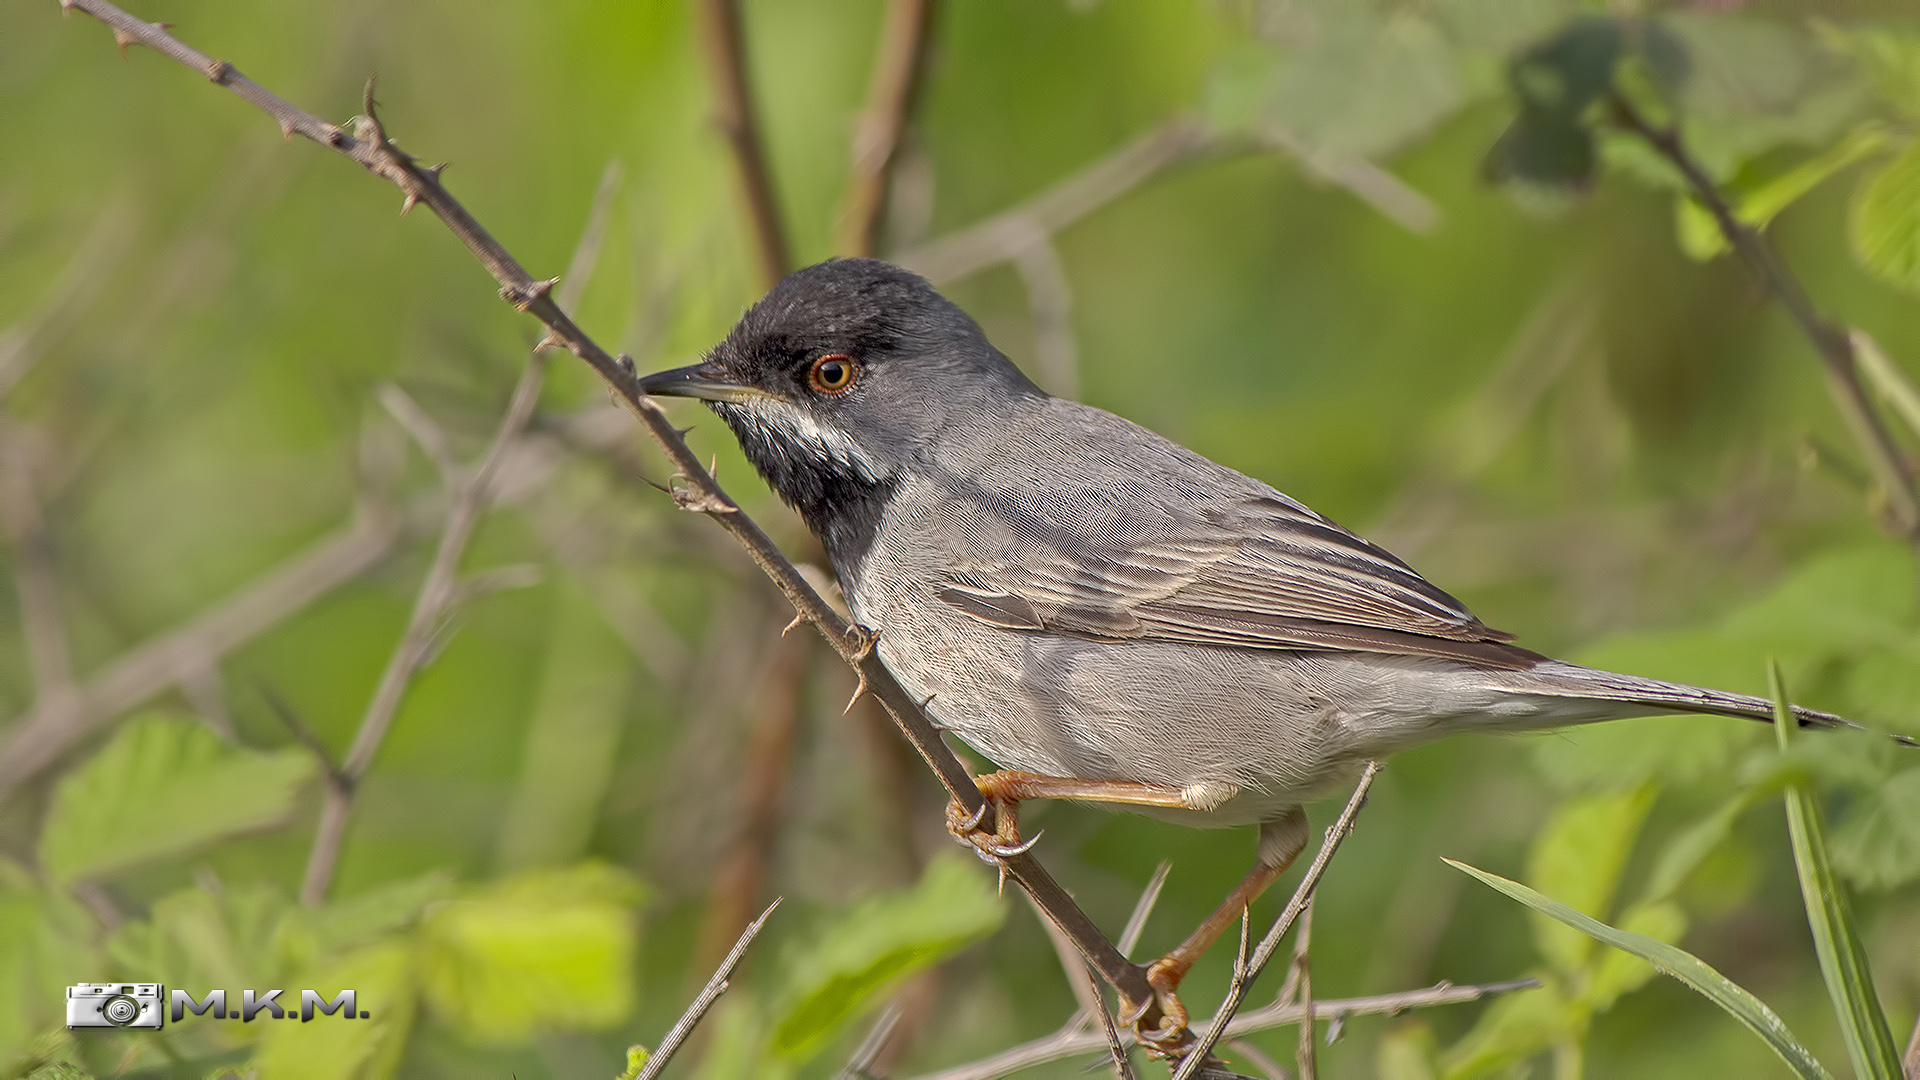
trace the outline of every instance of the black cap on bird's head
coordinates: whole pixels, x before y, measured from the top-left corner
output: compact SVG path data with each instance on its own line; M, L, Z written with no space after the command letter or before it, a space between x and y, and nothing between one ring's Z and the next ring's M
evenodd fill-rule
M640 383L648 394L701 398L733 429L750 461L786 501L797 508L838 564L862 554L900 475L959 424L969 426L1022 399L1044 394L989 342L973 319L916 275L874 258L833 259L790 274L750 308L701 364L646 376Z

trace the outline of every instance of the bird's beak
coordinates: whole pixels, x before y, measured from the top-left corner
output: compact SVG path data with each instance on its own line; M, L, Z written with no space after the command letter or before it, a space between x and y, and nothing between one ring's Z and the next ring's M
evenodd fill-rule
M765 392L756 388L728 380L722 371L713 365L705 363L656 373L640 379L640 388L648 395L682 397L740 404L766 396Z

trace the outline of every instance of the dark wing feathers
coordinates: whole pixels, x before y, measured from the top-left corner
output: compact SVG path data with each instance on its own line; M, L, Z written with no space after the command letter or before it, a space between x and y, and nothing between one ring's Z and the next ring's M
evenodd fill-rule
M1399 559L1270 489L1262 494L1222 500L1214 505L1167 508L1118 524L1106 513L1092 520L1044 521L1052 507L1023 507L1021 514L990 515L1009 526L998 542L975 544L938 595L951 606L996 626L1117 639L1161 639L1254 648L1340 650L1435 656L1495 667L1528 668L1540 655L1506 644L1512 636L1487 628L1456 599L1426 581ZM962 528L986 541L977 517Z

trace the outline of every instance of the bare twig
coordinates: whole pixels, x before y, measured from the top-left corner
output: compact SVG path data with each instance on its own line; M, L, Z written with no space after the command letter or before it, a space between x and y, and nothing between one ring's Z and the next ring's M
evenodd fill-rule
M1029 201L896 258L899 263L937 282L952 281L1013 257L1030 246L1035 235L1050 236L1172 166L1193 160L1224 148L1198 121L1182 119L1169 122L1059 183Z
M1316 1002L1311 1014L1317 1019L1371 1015L1395 1015L1416 1009L1477 1001L1490 996L1538 987L1538 981L1526 979L1485 985L1455 986L1444 982L1428 988L1391 994ZM1100 1051L1106 1042L1102 1034L1088 1030L1062 1030L983 1060L924 1075L914 1080L992 1080L1049 1062ZM1226 1037L1234 1038L1298 1023L1308 1012L1302 1005L1278 1002L1237 1015L1226 1025ZM1122 1031L1122 1042L1133 1043L1133 1033Z
M1229 1048L1261 1071L1268 1080L1288 1080L1288 1071L1269 1056L1247 1041L1236 1039L1229 1042Z
M698 4L703 46L714 95L715 122L730 143L753 233L762 281L767 287L783 278L792 268L787 237L758 128L757 113L749 85L743 27L737 0L703 0Z
M1920 547L1920 494L1877 410L1870 403L1861 384L1854 342L1846 331L1820 313L1798 279L1758 230L1740 220L1708 173L1693 159L1675 127L1656 127L1623 95L1614 91L1608 100L1615 122L1641 138L1680 172L1697 200L1711 214L1730 246L1790 315L1821 358L1830 395L1883 492L1894 530L1911 544Z
M637 374L587 336L552 298L552 282L536 281L442 185L438 170L425 167L392 144L370 106L350 132L272 94L228 64L194 50L157 25L137 20L105 0L61 0L62 6L100 19L128 42L147 45L230 90L274 118L285 133L302 135L347 157L403 190L406 205L426 205L500 282L502 298L547 325L546 343L566 348L591 366L662 448L689 490L703 497L697 507L734 537L802 615L861 676L946 788L968 813L982 812L982 828L993 828L992 813L963 765L944 744L919 704L876 657L872 632L849 625L804 578L757 524L740 511L681 438L664 411L640 389ZM1076 947L1128 1001L1150 1001L1153 995L1142 968L1129 962L1029 853L1002 857L1001 866L1073 937ZM1196 137L1189 131L1172 141L1186 147ZM1150 1009L1143 1022L1155 1023L1157 1010Z
M1313 913L1313 902L1310 896L1299 920L1291 968L1296 974L1294 1001L1301 1006L1303 1013L1299 1028L1295 1060L1299 1080L1317 1080L1317 1063L1315 1043L1315 1018L1313 1014L1313 996L1309 953Z
M1227 1031L1229 1023L1239 1008L1248 990L1277 950L1280 941L1305 908L1332 858L1348 834L1380 767L1378 763L1369 761L1351 797L1334 825L1327 830L1321 847L1282 913L1256 949L1249 963L1234 975L1224 1001L1197 1042L1185 1051L1174 1080L1190 1080L1204 1064L1210 1050ZM1302 1006L1301 1016L1317 1015L1310 1006Z
M308 550L188 623L122 655L89 680L66 702L43 702L11 726L4 747L0 747L0 800L56 761L100 725L169 688L192 666L226 654L384 558L399 535L399 520L383 507L365 506L349 529Z
M658 1049L650 1056L638 1075L637 1080L655 1080L663 1070L716 1000L729 989L729 979L753 941L782 901L776 898L743 932L700 992L663 1039Z
M415 674L428 662L446 628L446 619L463 596L457 571L468 542L490 501L493 476L509 444L520 435L538 400L546 362L537 352L530 357L492 441L478 464L470 470L452 466L446 477L453 499L436 551L418 593L406 627L387 664L338 772L337 781L328 785L301 889L301 902L314 907L324 901L337 862L354 793L379 750Z
M1161 861L1137 901L1117 941L1118 948L1124 953L1130 955L1138 942L1171 870L1171 861Z
M1112 1014L1106 1005L1100 989L1097 974L1083 963L1080 967L1081 980L1091 993L1093 1013L1104 1036L1116 1080L1138 1080L1127 1046L1122 1043Z
M903 1015L903 1008L897 997L883 1011L839 1075L838 1080L875 1080L871 1071L886 1049Z
M891 173L922 88L936 6L933 0L889 0L867 101L854 135L849 173L843 198L840 249L848 255L870 256L878 251L878 235L886 206Z

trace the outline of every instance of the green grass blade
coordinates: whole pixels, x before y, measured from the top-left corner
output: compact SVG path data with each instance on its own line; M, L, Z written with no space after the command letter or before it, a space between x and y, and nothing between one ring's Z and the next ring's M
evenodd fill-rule
M1830 1074L1764 1003L1692 954L1656 939L1612 927L1524 885L1450 859L1447 863L1532 909L1575 928L1607 944L1645 960L1707 998L1760 1037L1784 1060L1795 1075L1806 1080L1831 1080Z
M1855 1072L1861 1080L1902 1080L1899 1056L1874 989L1868 963L1845 897L1831 865L1816 803L1803 783L1789 782L1784 797L1797 870L1818 959ZM1777 663L1770 663L1770 688L1775 704L1775 726L1781 749L1787 749L1797 728Z

